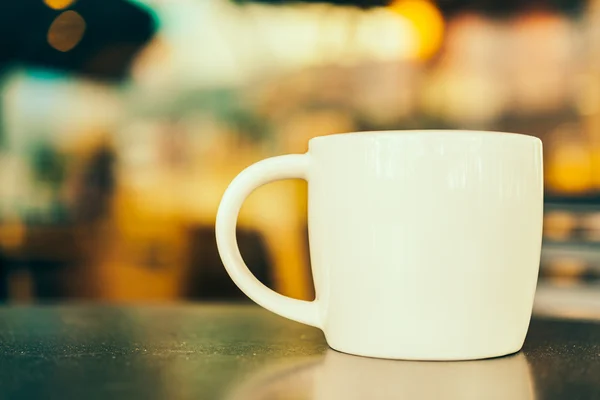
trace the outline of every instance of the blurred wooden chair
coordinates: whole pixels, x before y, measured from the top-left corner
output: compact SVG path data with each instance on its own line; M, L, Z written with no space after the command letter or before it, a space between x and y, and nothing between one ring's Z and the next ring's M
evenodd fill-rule
M175 202L167 196L160 196L171 192L169 190L141 192L128 187L120 186L114 198L112 214L101 238L103 242L98 248L96 275L98 297L111 300L172 300L182 297L184 282L188 266L188 241L185 224L180 217Z
M149 183L144 189L122 182L115 195L111 220L100 240L105 242L98 246L96 279L98 283L98 296L111 300L164 299L177 299L185 293L186 277L195 275L190 271L190 245L189 228L193 226L214 227L217 208L223 193L234 176L242 170L243 166L229 162L207 168L201 166L191 169L180 175L166 175L155 171L148 178ZM299 214L296 206L299 193L296 182L281 182L266 186L252 195L242 209L239 220L239 228L256 232L263 238L272 267L274 289L285 295L303 299L311 299L313 293L308 267L308 257L304 219Z
M225 131L213 132L213 141L207 144L205 135L200 149L189 149L193 146L186 142L175 143L180 137L176 131L163 130L144 124L139 130L141 143L133 140L136 132L128 132L129 143L117 148L117 153L124 157L118 167L117 185L108 220L98 224L88 234L89 279L95 282L95 296L109 300L176 299L185 295L188 278L195 275L190 270L190 231L199 226L214 227L217 209L224 191L233 178L245 167L266 156L258 145L241 143L237 134ZM304 194L296 182L288 181L265 186L252 195L242 209L239 221L240 228L258 233L264 241L268 258L272 266L272 280L275 290L285 295L310 300L313 291L310 277L306 238L306 217L298 199ZM132 162L127 163L127 151L133 151ZM141 151L146 157L141 166L138 158ZM189 152L180 158L180 151Z
M84 212L80 223L78 239L84 250L81 266L89 297L114 301L167 300L181 297L183 280L186 272L188 250L184 224L180 218L175 190L171 190L167 175L159 169L149 171L146 177L149 184L140 186L135 179L127 179L127 171L121 173L119 165L115 165L112 172L117 175L116 185L106 197L107 207L91 216ZM76 193L86 190L90 160L98 149L104 146L112 147L112 139L105 133L87 135L85 139L71 145L70 152L77 156L73 168L76 172L71 185ZM75 202L84 204L91 194L84 195Z

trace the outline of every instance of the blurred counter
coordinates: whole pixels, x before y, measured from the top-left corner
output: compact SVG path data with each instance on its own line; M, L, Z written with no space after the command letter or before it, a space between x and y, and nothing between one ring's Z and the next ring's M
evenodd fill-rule
M600 363L599 358L600 314L593 320L562 320L550 318L534 318L523 351L515 355L490 360L463 362L413 362L380 360L351 356L329 350L320 331L282 319L254 306L187 305L145 307L70 306L50 307L0 307L0 397L14 399L28 398L145 399L224 399L228 400L289 399L380 399L403 398L428 399L600 399Z

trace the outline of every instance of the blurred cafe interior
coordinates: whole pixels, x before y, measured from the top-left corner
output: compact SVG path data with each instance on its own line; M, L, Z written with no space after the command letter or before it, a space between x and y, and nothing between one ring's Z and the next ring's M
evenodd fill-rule
M227 276L217 254L213 227L218 203L228 183L242 168L270 155L304 152L310 137L361 130L412 129L477 129L525 133L540 137L544 143L546 194L544 237L538 309L560 308L564 313L586 313L593 306L600 311L600 0L303 0L17 0L0 2L0 301L15 302L81 301L150 302L201 300L236 301L245 299ZM242 254L257 277L281 293L306 300L314 296L308 254L305 182L290 181L271 184L254 193L241 211L238 236Z

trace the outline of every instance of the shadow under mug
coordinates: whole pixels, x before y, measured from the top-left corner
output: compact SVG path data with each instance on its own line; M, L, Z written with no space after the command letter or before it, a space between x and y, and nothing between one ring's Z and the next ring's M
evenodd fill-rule
M344 353L383 358L427 360L462 360L495 357L517 352L522 346L529 326L539 267L542 233L543 205L543 166L541 141L534 137L516 134L472 131L392 131L333 135L311 139L307 154L279 156L258 162L238 175L224 194L217 216L216 229L217 244L223 263L234 282L255 302L279 315L323 329L329 346ZM316 295L313 302L296 300L276 293L259 282L244 264L236 243L236 220L244 199L258 186L288 177L308 180L308 216L310 251Z

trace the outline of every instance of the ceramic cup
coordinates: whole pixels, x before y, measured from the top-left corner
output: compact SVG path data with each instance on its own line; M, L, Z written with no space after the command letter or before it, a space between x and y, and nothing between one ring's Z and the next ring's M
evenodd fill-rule
M387 131L354 133L325 136L311 139L307 154L273 157L252 165L235 178L224 195L217 216L216 229L217 243L222 260L233 281L256 303L284 317L322 329L329 345L334 349L351 354L382 358L424 360L465 360L500 356L520 351L529 326L539 267L543 213L543 166L541 141L534 137L516 134L472 131ZM236 243L236 220L244 199L256 188L271 181L299 177L308 181L308 218L310 250L316 293L315 301L302 301L282 296L263 285L252 275L243 261Z

